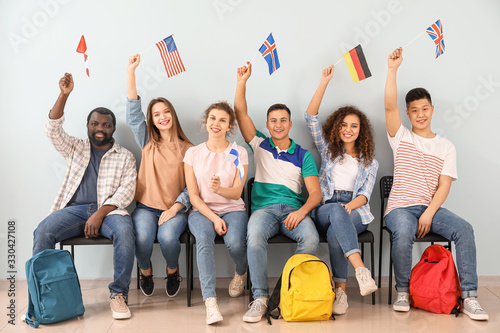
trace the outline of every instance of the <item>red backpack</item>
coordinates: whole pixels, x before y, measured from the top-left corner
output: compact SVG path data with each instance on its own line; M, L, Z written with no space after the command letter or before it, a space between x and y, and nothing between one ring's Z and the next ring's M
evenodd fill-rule
M458 276L451 252L440 245L435 244L428 247L424 252L419 262L412 270L410 281L411 306L422 309L435 313L459 314L462 307L462 294Z

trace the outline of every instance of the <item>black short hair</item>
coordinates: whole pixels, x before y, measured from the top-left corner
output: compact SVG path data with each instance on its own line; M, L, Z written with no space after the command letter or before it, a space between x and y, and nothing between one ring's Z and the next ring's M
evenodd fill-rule
M409 91L406 95L405 99L406 103L406 107L408 108L410 102L411 102L422 99L427 99L432 106L432 101L430 93L424 88L414 88Z
M267 111L267 117L269 117L270 112L277 110L286 110L288 114L290 119L291 119L291 112L289 108L284 104L278 104L271 105Z
M89 123L91 116L94 112L96 112L103 115L110 115L112 118L112 122L114 127L116 128L116 118L114 113L110 110L104 107L97 107L90 112L87 118L87 124Z

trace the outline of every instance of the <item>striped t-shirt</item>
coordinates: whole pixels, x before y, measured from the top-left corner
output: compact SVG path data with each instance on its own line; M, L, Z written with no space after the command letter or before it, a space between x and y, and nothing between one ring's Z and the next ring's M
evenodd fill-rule
M389 197L388 204L385 214L396 208L417 205L428 205L431 201L437 189L440 175L445 175L450 176L453 180L457 180L456 157L456 153L454 145L448 140L436 134L435 138L423 138L402 125L401 126L394 137L388 137L394 156L394 177L392 189Z
M255 179L252 191L252 211L272 205L277 204L287 204L299 210L305 202L301 194L302 192L303 178L310 176L318 176L316 165L312 156L309 152L298 145L292 140L291 146L285 151L279 151L273 141L257 130L256 136L248 143L254 153L255 173Z

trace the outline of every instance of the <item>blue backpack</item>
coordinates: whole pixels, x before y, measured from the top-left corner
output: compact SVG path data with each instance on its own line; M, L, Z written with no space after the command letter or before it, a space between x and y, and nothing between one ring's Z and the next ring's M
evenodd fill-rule
M46 249L40 252L27 261L25 265L29 296L29 302L28 311L25 318L26 323L35 328L42 324L48 324L63 321L78 316L83 315L85 311L83 304L81 290L78 278L72 258L69 252L65 250Z

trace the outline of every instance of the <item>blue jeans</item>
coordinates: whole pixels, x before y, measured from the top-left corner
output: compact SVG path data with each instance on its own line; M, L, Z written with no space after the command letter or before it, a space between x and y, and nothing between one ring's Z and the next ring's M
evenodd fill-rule
M444 208L439 208L433 218L430 231L452 240L455 244L457 269L462 290L463 298L472 297L477 297L476 249L473 228L468 222ZM392 255L393 259L396 284L396 290L399 292L409 292L409 282L412 266L412 248L418 228L418 220L422 214L427 208L424 204L394 209L386 215L385 221L387 226L392 233L393 244Z
M193 211L188 218L189 229L196 239L197 259L197 264L203 299L204 301L208 298L217 296L215 290L216 284L215 271L214 242L217 235L215 231L213 222L207 218L198 211ZM242 211L234 211L219 216L225 221L227 228L227 232L222 236L231 257L236 265L236 273L243 276L247 270L246 245L246 237L248 218L246 212Z
M106 215L99 230L99 234L113 241L113 249L114 281L108 286L112 295L120 293L126 297L128 293L132 270L134 262L135 238L132 221L129 215L115 215ZM45 249L54 249L57 242L76 236L84 235L85 224L88 219L97 209L97 204L87 204L85 205L75 205L69 206L54 212L44 219L38 226L34 233L33 255Z
M367 230L369 224L363 224L359 213L356 209L349 214L341 204L346 204L352 200L353 193L350 191L335 191L333 197L324 204L314 209L311 215L320 233L326 233L328 242L330 260L333 278L333 282L346 283L348 275L348 261L347 257L355 253L360 253L358 238L358 234Z
M287 229L283 223L288 215L298 210L290 205L282 204L276 204L259 209L252 213L248 223L247 242L247 253L252 285L252 291L254 298L261 297L269 297L269 293L267 275L267 249L268 239L280 233L294 240L298 243L295 254L315 254L319 243L319 236L313 222L308 215L299 223L297 227L291 230Z
M163 255L167 263L167 268L174 269L178 267L178 260L181 248L179 239L181 235L187 228L187 214L179 212L171 219L158 226L158 221L160 216L164 210L155 209L139 203L132 214L133 223L136 236L136 255L139 266L142 270L147 270L149 267L155 239L157 238Z

